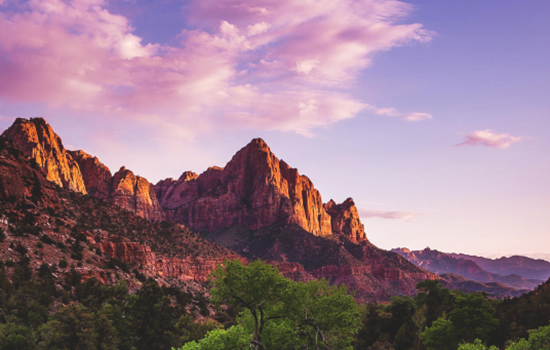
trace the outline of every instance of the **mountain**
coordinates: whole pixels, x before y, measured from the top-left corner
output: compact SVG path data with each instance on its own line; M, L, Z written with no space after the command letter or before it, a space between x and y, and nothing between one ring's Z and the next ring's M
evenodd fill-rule
M487 271L503 275L516 274L530 279L547 280L550 276L550 262L540 259L534 259L523 256L502 257L497 259L490 259L482 257L470 255L450 253L450 255L458 258L462 258L474 261L481 267Z
M64 147L61 139L43 118L31 118L30 120L19 118L1 135L13 142L26 156L35 161L46 172L46 179L58 185L84 194L88 193L93 196L116 204L145 218L153 220L164 220L164 214L154 194L153 185L143 178L134 174L123 167L113 176L108 168L95 157L89 155L82 151L67 151Z
M62 187L68 188L84 194L87 193L83 178L78 165L64 147L60 137L56 134L48 123L43 118L34 118L29 121L18 117L9 129L6 130L2 135L13 142L23 153L26 156L34 160L44 171L46 175L46 179Z
M34 158L29 159L7 139L0 137L0 261L5 264L8 276L16 277L18 262L28 256L33 273L38 273L42 264L50 268L61 285L77 273L85 278L94 277L105 283L115 284L120 280L126 280L131 290L139 287L145 278L153 278L162 284L176 285L190 291L206 292L208 272L227 258L244 260L244 258L206 240L191 230L177 223L150 221L117 206L59 185L47 179L48 171L38 166Z
M532 290L544 280L528 279L517 274L513 274L503 275L487 271L479 265L475 260L459 257L455 254L448 254L427 248L420 251L412 251L406 248L397 248L391 250L401 255L414 264L427 270L439 274L445 279L444 274L454 274L462 277L466 279L483 283L496 283L520 290ZM457 278L452 280L458 282Z
M285 276L298 280L325 278L335 284L343 283L357 291L356 298L364 300L388 300L394 295L414 295L416 283L426 279L442 279L437 275L417 267L398 254L379 249L369 242L352 198L338 204L331 200L325 203L309 178L276 157L262 139L255 139L236 153L224 167L211 167L201 174L186 171L176 180L169 178L153 184L124 167L114 174L95 157L82 151L68 151L46 121L40 118L20 119L2 134L9 151L17 155L2 173L3 199L16 224L28 215L37 215L31 202L44 216L42 220L49 225L28 229L42 238L47 231L59 245L48 247L51 263L62 258L96 275L104 276L105 261L87 251L97 251L118 263L132 265L139 274L157 278L164 283L187 283L205 281L212 268L226 257L244 260L260 258L276 265ZM22 241L30 250L37 239L27 235L18 241L14 224L7 224L6 229L11 245ZM67 244L74 244L75 234L88 249L67 252ZM8 172L11 165L32 173L15 175ZM490 291L493 287L479 284L479 290ZM41 199L43 189L48 189L49 195ZM124 278L133 279L132 274L125 273ZM510 287L508 296L517 291ZM449 278L448 287L456 282ZM207 241L194 232L198 230Z
M168 178L156 184L155 189L161 205L168 213L170 219L201 231L210 231L232 227L238 225L254 230L277 224L294 224L317 236L343 235L357 243L367 239L353 202L350 198L344 206L331 205L329 212L325 209L319 192L315 189L311 180L275 156L263 139L255 139L235 154L224 168L212 167L200 175L188 172L183 173L177 181Z

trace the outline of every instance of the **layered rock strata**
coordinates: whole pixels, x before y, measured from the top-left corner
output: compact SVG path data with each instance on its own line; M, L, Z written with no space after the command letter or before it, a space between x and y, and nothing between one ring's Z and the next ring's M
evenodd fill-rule
M355 207L351 199L340 205L333 204L329 205L332 215L328 213L322 202L321 196L308 177L299 174L298 170L289 166L286 162L277 158L262 139L254 139L236 154L224 168L216 167L210 168L199 176L194 173L186 172L176 181L169 179L161 181L155 185L155 191L162 207L169 211L169 217L178 222L201 231L211 231L239 225L254 230L276 224L296 224L305 230L318 236L327 236L337 233L347 236L356 243L366 240L366 236Z
M152 220L161 220L165 218L164 213L157 200L152 184L145 179L124 168L112 176L109 168L102 163L96 158L82 151L69 151L64 148L61 138L55 133L50 125L43 118L32 118L28 120L19 117L2 135L13 142L26 156L34 160L39 167L45 172L46 179L60 186L82 193L91 195L118 205L145 218Z
M352 198L349 198L341 204L337 204L332 200L331 200L323 206L327 212L331 216L332 230L335 234L339 234L345 236L355 243L366 241L367 239L364 229L364 225L361 223L357 209Z
M160 220L164 219L164 214L162 209L159 204L154 191L153 185L144 178L136 175L131 171L123 167L112 177L112 185L109 198L110 202L135 213L145 218L152 220Z
M64 148L61 138L56 134L48 123L43 118L32 118L28 120L22 118L18 118L9 129L5 130L2 136L9 139L28 157L35 160L38 165L43 169L46 175L46 179L60 186L82 193L87 193L86 187L78 164Z

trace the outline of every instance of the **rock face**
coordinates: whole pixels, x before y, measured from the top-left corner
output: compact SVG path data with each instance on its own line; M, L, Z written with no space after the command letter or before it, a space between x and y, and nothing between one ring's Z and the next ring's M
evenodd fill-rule
M210 273L223 260L219 259L211 259L200 257L180 258L168 257L161 255L157 255L148 245L137 242L102 242L95 245L103 254L113 258L117 258L129 264L137 264L146 275L159 276L163 278L174 278L180 281L206 282Z
M156 198L153 186L145 179L135 175L130 171L124 168L112 177L109 168L102 163L96 158L82 151L69 151L64 148L61 138L56 134L48 123L43 118L32 118L28 120L19 118L2 135L13 142L26 156L34 160L44 171L48 180L62 187L93 196L111 202L150 220L162 220L165 216Z
M332 200L324 206L320 195L308 177L299 174L297 170L275 156L263 140L255 139L237 153L224 168L212 167L199 175L193 172L184 172L178 180L166 179L153 186L144 178L123 167L113 177L110 170L96 158L82 151L66 151L61 140L43 118L35 118L30 120L18 119L3 135L11 140L29 157L34 158L39 166L43 168L49 180L61 186L111 202L150 220L170 219L200 231L211 231L239 225L255 230L277 224L296 224L308 232L318 236L342 235L356 243L368 240L353 202L350 198L338 206Z
M73 267L59 267L52 277L60 284L75 269L85 280L93 276L104 283L115 284L125 279L131 291L137 289L141 284L138 274L146 278L154 278L159 284L176 286L189 291L208 292L206 281L212 270L226 259L246 261L244 258L206 240L195 232L176 223L168 222L152 222L125 211L118 206L105 203L98 204L96 199L61 188L45 178L46 174L7 139L0 136L0 225L3 235L0 245L0 261L17 261L21 255L10 247L17 243L27 248L30 266L35 277L41 264L53 265L64 259ZM75 259L72 249L65 249L74 243L74 232L79 232L82 257ZM4 266L8 278L14 275L15 266ZM48 237L49 243L41 242L43 237ZM112 258L116 258L120 261L114 265Z
M260 139L254 139L236 154L224 168L214 167L210 168L199 176L194 173L186 172L176 181L169 179L161 181L155 185L155 190L162 207L170 211L169 217L176 221L202 231L210 231L227 228L238 225L254 230L277 224L295 224L316 236L329 236L336 232L333 227L356 243L367 239L352 199L339 206L331 206L337 224L331 222L331 217L323 205L320 193L315 189L309 178L299 174L297 170L275 156L264 141Z
M123 166L112 178L112 185L109 198L110 202L135 213L145 218L152 220L160 220L164 219L164 214L156 197L153 186L144 178L134 175L134 173Z
M98 160L99 159L80 150L78 151L68 151L72 158L78 163L88 194L106 201L110 196L112 177L110 169Z
M47 180L51 181L60 186L65 187L78 192L87 193L86 187L78 164L64 148L61 138L55 134L50 125L43 118L32 118L28 120L19 117L8 130L1 135L12 141L26 156L35 160L38 165L44 169Z
M244 256L250 260L261 259L280 267L282 271L297 280L304 280L324 278L332 284L337 285L343 284L356 291L355 298L366 301L387 301L394 295L414 295L416 283L426 279L440 279L437 275L422 269L410 263L398 254L382 250L365 241L356 244L341 236L329 239L311 234L296 224L278 225L253 231L242 227L208 233L206 237L210 241L224 246Z
M336 234L344 235L349 238L352 242L357 243L367 240L363 224L361 223L357 209L352 199L349 198L341 204L337 205L333 200L331 200L323 206L327 212L331 216L332 226L332 231Z

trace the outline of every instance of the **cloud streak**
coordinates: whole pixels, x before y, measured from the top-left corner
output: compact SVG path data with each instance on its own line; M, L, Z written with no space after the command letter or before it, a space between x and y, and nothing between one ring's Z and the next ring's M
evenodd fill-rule
M415 222L417 218L418 214L413 212L397 211L387 211L367 209L360 209L358 210L360 217L365 218L372 218L395 219L399 219L404 220L408 222Z
M417 122L434 119L431 114L422 112L413 112L406 114L400 113L397 109L393 108L378 108L374 106L369 106L369 109L375 113L375 114L380 115L392 117L397 117L409 122Z
M219 127L246 127L293 132L312 137L315 129L326 127L336 122L354 117L369 105L352 97L349 92L359 73L371 64L373 54L409 43L429 41L433 35L419 24L400 24L411 8L408 4L393 0L279 0L203 0L190 2L185 21L194 25L193 29L183 28L178 38L179 44L144 43L126 17L109 12L108 2L104 0L32 0L18 5L19 11L0 12L0 98L16 102L40 102L54 108L66 108L110 117L120 116L166 129L176 125L186 137ZM399 116L408 121L431 119L430 114L412 113Z
M523 138L520 136L513 136L509 134L497 134L488 129L484 130L479 130L465 136L465 141L461 143L454 145L456 146L463 146L467 145L472 146L482 146L500 149L506 149L510 147L513 143L520 142Z

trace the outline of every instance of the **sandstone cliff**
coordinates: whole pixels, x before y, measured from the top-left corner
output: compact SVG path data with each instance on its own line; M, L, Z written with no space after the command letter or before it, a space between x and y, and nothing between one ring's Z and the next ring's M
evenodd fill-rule
M333 200L331 200L323 206L327 212L331 216L332 230L335 234L343 235L349 238L352 242L357 243L367 240L363 225L360 220L358 212L354 202L352 198L349 198L341 204L337 205Z
M33 158L40 167L43 168L47 179L62 187L65 187L78 192L87 193L80 169L77 163L65 149L61 139L53 130L49 124L42 118L32 118L28 120L22 118L18 118L9 129L5 130L2 135L10 140L29 158Z
M82 151L69 151L64 148L61 138L56 134L48 123L43 118L32 118L28 120L19 118L2 135L13 142L26 156L34 160L44 171L48 180L60 186L114 203L145 218L153 220L162 220L165 216L156 198L153 186L146 179L134 175L130 170L122 169L113 177L108 167L101 163L98 158L92 156Z
M275 156L264 141L260 139L254 139L236 154L224 168L214 167L210 168L199 176L194 173L186 172L176 181L169 179L161 181L155 185L155 191L162 207L169 211L168 216L176 221L202 231L211 231L240 225L253 230L277 224L296 224L305 230L318 236L328 236L336 233L345 235L355 242L367 240L353 201L349 200L339 206L331 206L335 222L331 222L331 217L323 205L320 193L316 190L308 177L299 174L297 170Z
M80 150L78 151L68 151L72 158L78 163L88 194L101 199L107 200L110 196L112 177L110 169L98 160L99 159Z
M123 166L112 178L112 185L109 198L110 202L150 220L160 220L164 219L164 214L156 197L152 184L142 177L134 175L134 173Z
M21 255L12 248L14 244L20 244L27 250L33 273L37 273L38 268L42 263L51 266L64 259L69 263L67 267L58 267L53 277L60 283L75 270L85 278L95 277L105 283L115 284L124 279L132 290L140 286L139 277L153 278L160 283L207 292L205 281L213 268L226 259L245 259L217 245L211 243L188 228L176 223L150 221L122 209L118 206L102 202L92 197L61 188L46 179L44 172L23 155L10 141L0 137L0 225L2 236L0 243L0 261L19 260ZM132 183L131 175L122 171L120 183ZM15 266L6 268L8 277L13 277Z

